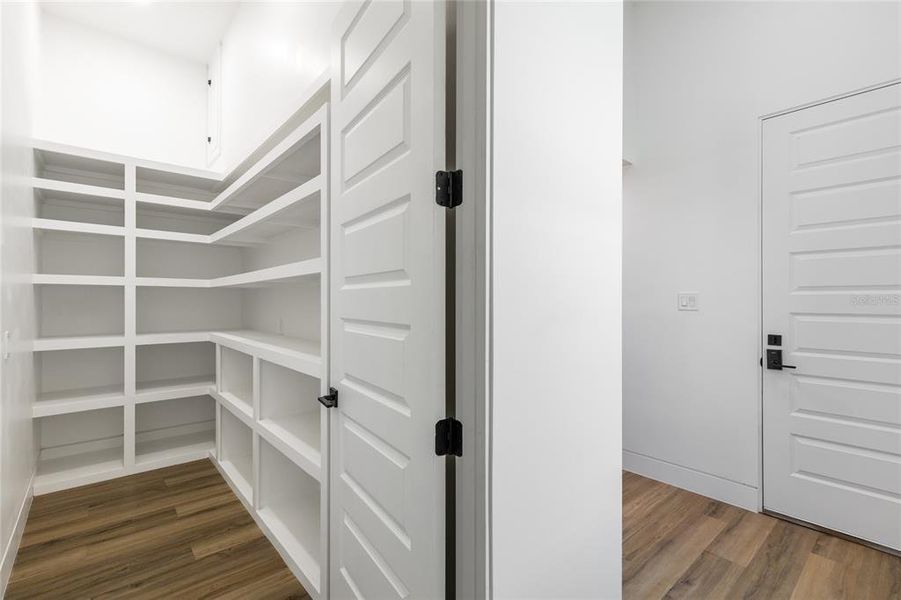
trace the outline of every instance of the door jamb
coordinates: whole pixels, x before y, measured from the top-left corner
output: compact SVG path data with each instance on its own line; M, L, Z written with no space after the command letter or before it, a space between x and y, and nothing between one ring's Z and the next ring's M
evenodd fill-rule
M758 117L758 197L757 224L758 234L757 238L758 276L757 312L758 320L758 355L762 358L764 349L763 312L764 275L763 268L764 233L763 228L763 178L764 174L763 159L763 128L766 121L775 118L835 101L901 84L901 78L896 78L859 89L776 111ZM758 512L764 512L764 454L765 450L764 445L763 383L764 371L761 364L758 381L758 436L759 442L758 465Z
M491 597L490 485L490 379L488 330L491 317L490 275L489 271L491 202L490 195L491 170L490 153L492 31L493 3L483 1L451 0L451 10L456 10L455 168L463 170L465 179L463 204L454 209L455 235L455 409L457 418L464 424L463 456L455 459L455 555L455 594L458 599L486 599Z

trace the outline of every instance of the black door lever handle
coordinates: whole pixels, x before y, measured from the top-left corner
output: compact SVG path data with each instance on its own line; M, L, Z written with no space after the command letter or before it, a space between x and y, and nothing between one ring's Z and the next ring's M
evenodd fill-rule
M770 370L797 369L797 366L782 364L783 351L781 349L766 349L766 368Z

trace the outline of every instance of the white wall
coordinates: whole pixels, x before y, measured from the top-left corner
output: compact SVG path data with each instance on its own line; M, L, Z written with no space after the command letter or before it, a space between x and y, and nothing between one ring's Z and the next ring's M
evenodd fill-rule
M330 39L333 21L342 2L248 2L240 5L222 41L222 83L221 154L211 167L221 170L232 169L300 107L299 101L312 83L330 64Z
M626 72L626 146L635 164L624 172L624 458L625 466L754 509L757 504L759 481L759 331L758 116L901 76L898 2L698 2L640 2L627 6ZM700 312L676 312L676 294L680 291L700 291Z
M616 598L621 594L621 285L622 5L615 2L500 2L494 5L493 156L491 291L491 555L494 598Z
M41 27L41 50L40 85L35 120L35 136L42 139L192 167L206 167L207 105L207 70L204 64L165 54L157 50L58 17L44 12Z
M34 87L33 77L36 65L39 12L35 5L28 3L1 3L0 8L0 54L2 58L0 94L0 286L0 331L10 331L9 359L0 358L0 550L3 554L0 570L0 596L8 580L18 544L17 528L24 525L23 509L30 497L30 485L35 466L33 447L30 402L34 395L34 379L32 355L21 347L34 337L34 300L29 280L33 265L33 236L29 225L33 212L33 200L25 178L31 176L33 164L30 143Z

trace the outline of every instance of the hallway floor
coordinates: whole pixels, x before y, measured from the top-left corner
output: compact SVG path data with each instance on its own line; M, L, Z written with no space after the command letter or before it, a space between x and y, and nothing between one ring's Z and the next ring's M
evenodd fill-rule
M153 598L261 600L308 599L309 597L210 461L202 460L34 498L5 599Z
M766 600L789 598L796 600L901 600L901 558L826 534L764 515L750 512L630 473L623 473L623 597L627 600L643 600L689 598L705 600L751 598Z

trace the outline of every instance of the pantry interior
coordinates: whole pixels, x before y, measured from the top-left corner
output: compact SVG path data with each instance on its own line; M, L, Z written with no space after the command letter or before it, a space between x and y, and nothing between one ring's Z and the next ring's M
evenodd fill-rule
M259 98L229 94L248 73L236 58L274 31L266 25L279 16L329 31L338 5L279 10L275 7L199 6L189 27L212 15L219 30L204 32L212 43L208 61L198 62L140 40L140 27L122 27L121 19L140 17L142 11L175 8L134 6L90 7L78 14L56 5L41 6L40 46L35 123L30 143L30 210L25 211L33 268L23 273L32 303L33 335L6 333L6 345L31 358L28 409L36 463L32 491L39 495L209 457L312 597L326 597L323 568L328 546L328 409L318 398L328 395L329 241L329 48L318 35L303 47L309 67L275 62L265 77L290 76L293 92L257 109L255 129L246 131L248 117L228 112L233 105L259 102ZM119 93L118 100L135 105L104 122L103 99L83 105L85 126L55 127L58 113L73 110L48 82L63 76L67 61L84 79L80 86ZM143 77L139 87L125 73L119 82L113 78L121 67L97 51L128 56ZM204 134L185 152L183 132L162 138L184 122L180 110L192 117L191 132ZM92 129L117 129L121 143L84 135ZM200 77L186 86L186 70ZM269 80L267 93L280 92ZM156 112L168 102L169 115ZM229 76L232 89L219 82Z
M222 176L41 141L34 142L35 246L36 268L33 278L38 334L33 344L37 388L32 408L38 456L35 495L210 456L239 495L294 562L308 589L319 590L320 539L325 530L321 514L328 485L321 468L327 443L326 410L316 398L327 393L327 237L326 109L320 88L301 109L309 113L294 130L252 165Z

